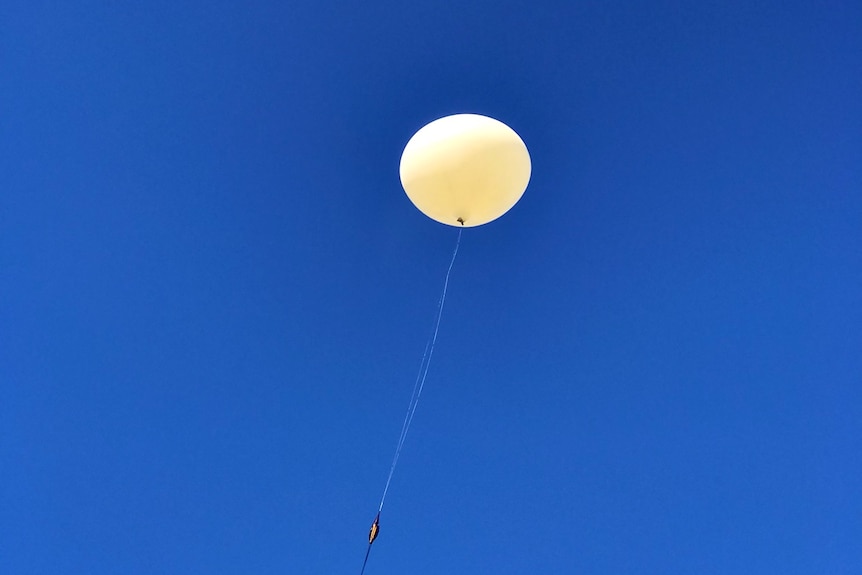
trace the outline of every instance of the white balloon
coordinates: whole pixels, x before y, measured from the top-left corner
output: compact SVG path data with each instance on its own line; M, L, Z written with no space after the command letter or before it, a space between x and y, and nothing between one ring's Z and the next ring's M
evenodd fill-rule
M448 225L469 227L478 226L497 219L513 207L522 196L529 182L531 171L531 160L526 146L518 134L501 122L485 116L473 114L459 114L438 119L421 128L408 142L402 155L400 166L400 178L406 194L416 207L430 218Z

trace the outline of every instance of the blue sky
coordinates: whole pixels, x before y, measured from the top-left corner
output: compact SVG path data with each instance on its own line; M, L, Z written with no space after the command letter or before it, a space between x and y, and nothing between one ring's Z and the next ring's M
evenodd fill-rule
M457 232L419 214L401 191L397 168L403 146L421 125L449 113L472 112L499 118L520 133L533 157L533 178L522 200L501 220L464 232L425 393L395 475L367 573L663 573L858 573L862 565L862 43L862 8L854 2L472 2L455 5L426 2L50 2L9 0L0 7L0 549L2 573L357 574Z

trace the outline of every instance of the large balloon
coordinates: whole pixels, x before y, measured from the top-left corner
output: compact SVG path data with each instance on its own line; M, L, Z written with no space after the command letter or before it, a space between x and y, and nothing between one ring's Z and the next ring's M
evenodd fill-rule
M408 142L402 155L400 166L400 178L406 194L416 207L430 218L447 225L471 227L482 225L498 218L508 211L522 196L529 182L531 171L531 160L524 142L511 128L492 118L474 114L459 114L438 119L421 128Z

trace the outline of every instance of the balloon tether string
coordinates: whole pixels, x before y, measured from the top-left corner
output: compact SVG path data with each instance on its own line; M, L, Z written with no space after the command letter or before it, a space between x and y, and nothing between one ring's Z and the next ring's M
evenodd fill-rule
M457 240L447 271L441 296L439 302L433 332L426 345L413 391L393 458L390 469L378 509L378 513L382 511L386 496L397 464L423 390L427 376L437 337L448 288L450 276L459 248L462 233L462 229L459 229Z
M381 499L378 508L376 521L378 523L391 482L396 467L420 399L426 380L438 333L448 288L449 280L457 255L460 244L463 228L460 228L454 250L445 277L442 293L438 303L433 332L426 345L411 397L403 423ZM363 564L361 574L363 574L367 563L373 541L370 541Z
M367 564L371 549L372 543L369 543L368 546L364 561L362 567L360 575L363 575L364 573L365 568Z

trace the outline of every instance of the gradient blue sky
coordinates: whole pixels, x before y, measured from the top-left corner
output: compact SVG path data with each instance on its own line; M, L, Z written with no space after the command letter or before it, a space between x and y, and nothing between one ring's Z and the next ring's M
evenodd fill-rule
M367 574L861 573L862 559L862 6L857 2L526 2L126 2L5 0L0 15L0 572L12 574L352 574L358 570L457 232L418 213L400 189L397 163L406 140L426 122L450 113L475 112L499 118L520 133L533 155L533 179L522 201L500 221L464 232L428 383L389 496Z

